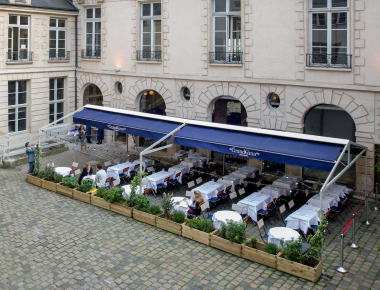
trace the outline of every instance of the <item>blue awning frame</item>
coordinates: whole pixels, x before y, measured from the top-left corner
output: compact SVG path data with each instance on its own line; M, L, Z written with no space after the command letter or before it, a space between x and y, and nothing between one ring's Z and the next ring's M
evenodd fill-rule
M73 122L78 121L85 124L92 124L108 130L120 132L125 132L129 134L138 133L153 139L161 137L159 140L144 150L140 154L140 171L142 171L142 157L147 154L172 147L176 144L188 144L195 141L198 146L203 142L218 145L218 149L231 150L231 148L226 149L222 146L231 146L222 142L206 142L199 137L191 138L181 135L181 130L187 126L192 127L207 128L226 131L238 132L241 134L247 134L251 133L261 135L265 135L276 138L285 138L318 144L329 144L343 148L337 156L335 161L327 160L314 160L319 162L332 163L334 164L320 191L320 204L321 208L320 215L322 219L323 197L323 193L341 177L361 156L365 155L365 193L367 193L367 147L355 143L349 140L309 135L305 134L284 132L280 131L244 127L192 120L156 115L126 110L103 107L91 105L87 105L39 129L40 134L59 122L73 116ZM132 127L127 124L118 124L117 118L112 120L101 119L102 112L106 112L114 114L113 116L129 116L129 121L143 120L134 118L142 118L146 120L154 121L154 123L161 122L158 126L152 125L152 121L144 128L136 122ZM260 157L255 159L266 160L259 155L253 155L258 152L251 152L252 148L247 148L235 147L236 152L227 152L230 154L240 155L240 150L249 150L244 152L251 158ZM86 109L99 112L96 118L86 118L79 115ZM174 143L162 147L155 148L160 142L168 140L174 136ZM339 164L344 165L344 169L333 178L333 176ZM346 163L341 162L345 153L348 153L348 159ZM352 160L350 160L350 153L354 153L358 155ZM160 124L167 126L168 123L172 124L164 130ZM279 157L287 154L277 152ZM303 156L297 156L301 158L310 159ZM286 158L293 157L288 155ZM272 151L271 154L277 154ZM176 132L179 135L175 136ZM264 151L256 150L262 152Z

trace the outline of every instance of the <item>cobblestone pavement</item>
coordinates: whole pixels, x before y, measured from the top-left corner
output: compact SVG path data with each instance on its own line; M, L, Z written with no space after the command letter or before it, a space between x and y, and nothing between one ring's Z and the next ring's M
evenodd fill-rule
M337 221L331 222L329 226L331 233L328 237L323 266L326 273L316 284L243 259L184 238L134 220L31 185L26 182L27 165L10 170L0 170L0 289L346 289L380 289L380 263L376 249L379 244L379 213L370 211L371 227L360 224L365 218L362 213L357 222L357 242L361 247L356 250L344 246L344 266L349 272L345 275L337 273L335 269L339 262L340 234L344 226ZM81 154L75 145L70 145L70 151L45 158L43 163L54 161L56 166L69 166L74 161L79 162L82 168L87 161L94 160L101 162L115 158L126 158L125 148L106 145L90 146L89 155ZM259 235L253 224L249 223L247 236ZM183 195L184 187L175 191L174 195ZM347 222L352 211L348 210L343 217ZM159 203L159 198L152 197L152 202ZM351 239L350 230L345 243ZM358 207L361 201L357 201L353 206Z

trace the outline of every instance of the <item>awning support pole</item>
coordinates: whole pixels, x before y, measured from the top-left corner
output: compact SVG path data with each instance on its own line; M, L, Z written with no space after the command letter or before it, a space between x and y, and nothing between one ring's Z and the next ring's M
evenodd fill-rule
M181 125L174 130L169 133L159 140L144 150L140 153L140 173L141 175L143 171L142 168L142 159L143 155L153 152L161 150L165 148L168 148L174 145L172 144L154 149L155 150L150 150L160 143L166 139L170 136L174 135L177 132L187 125L185 123ZM142 193L142 186L140 186L139 191L140 196Z
M366 221L362 224L369 226L367 225L371 225L371 224L368 219L368 206L367 189L367 155L369 154L366 154L365 159L365 179L364 184L365 188L364 192L365 190L365 196L366 200L365 198L366 214Z

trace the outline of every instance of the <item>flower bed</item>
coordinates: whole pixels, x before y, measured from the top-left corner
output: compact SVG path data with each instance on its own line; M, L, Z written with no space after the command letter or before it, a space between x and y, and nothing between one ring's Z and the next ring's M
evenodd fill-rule
M210 246L224 251L230 253L239 257L241 257L242 249L242 245L237 243L232 243L228 240L221 237L221 234L219 230L217 230L210 234Z
M165 219L164 212L156 217L156 227L163 229L170 232L174 233L178 235L182 235L182 224L176 222L172 220L172 215L170 215L166 218Z
M41 187L41 179L39 179L39 178L32 175L33 174L29 174L28 173L27 178L28 183L30 183L37 186Z
M242 246L242 257L248 260L253 261L272 268L276 268L277 264L277 258L280 254L279 252L277 255L271 254L270 254L264 251L265 244L260 242L256 242L256 247L252 247L252 245L250 241L246 241Z
M285 259L282 257L282 253L281 252L277 258L277 270L278 270L297 276L313 282L317 282L322 273L322 262L318 260L318 263L316 267L311 267L295 262Z

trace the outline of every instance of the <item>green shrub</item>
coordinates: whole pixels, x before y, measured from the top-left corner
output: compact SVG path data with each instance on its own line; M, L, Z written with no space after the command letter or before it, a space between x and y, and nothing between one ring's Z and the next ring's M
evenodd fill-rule
M250 244L252 248L256 248L257 244L257 238L256 237L252 237L250 240Z
M222 229L221 232L222 237L223 237L224 234L224 238L228 240L232 243L236 243L241 244L247 239L245 237L246 223L244 222L240 224L239 223L234 221L228 220L227 222L227 226L223 227L224 223L222 223L223 232L222 236Z
M122 188L118 188L114 187L110 189L112 190L107 191L103 198L104 199L109 202L112 203L120 203L123 197L122 192L123 194L123 190Z
M309 236L309 244L310 244L306 252L302 256L302 260L301 262L306 265L313 267L317 265L318 263L318 259L322 254L322 253L326 238L325 232L326 232L328 224L326 217L322 218L322 219L314 236L310 235Z
M37 177L41 179L44 179L46 176L46 174L44 170L40 170L42 171L38 171Z
M215 230L213 222L210 220L206 220L208 219L201 221L199 226L200 226L199 230L203 232L210 233L214 231Z
M276 245L272 243L268 243L266 244L265 245L263 251L269 254L276 255L279 253L281 249Z
M200 230L200 225L201 221L199 219L195 218L191 219L188 219L186 223L186 227L187 226L194 229Z
M224 223L221 224L220 233L222 238L226 238L227 227L228 226Z
M161 213L162 212L160 206L158 205L151 205L148 210L149 213L153 215L157 215Z
M186 215L183 211L179 211L175 210L172 215L172 219L174 222L182 224L185 220L186 219Z
M105 197L104 196L107 192L105 188L98 188L96 194L97 197L101 198Z
M134 199L133 197L133 202L134 204L138 204L136 208L136 209L141 211L148 212L148 211L150 207L150 198L147 197L143 195L135 195Z
M94 186L94 183L92 179L84 179L86 180L82 180L81 186L80 184L77 188L78 192L79 191L86 193L90 191Z
M169 194L163 193L163 196L161 200L161 206L163 210L164 214L164 217L168 218L169 214L173 208L174 204L172 200L173 194Z
M33 174L34 176L38 176L38 174L41 168L42 160L42 152L41 147L38 146L36 150L34 151L35 163Z
M46 164L45 171L45 176L46 180L50 181L53 180L54 180L54 174L55 172L54 167L51 163L47 163L49 164Z
M76 177L66 177L64 178L63 179L63 183L65 187L72 188L76 188L78 183L78 178Z
M63 176L61 175L55 175L54 179L55 183L61 183L63 179Z
M149 174L147 173L145 173L141 174L141 172L137 172L137 173L131 182L131 190L130 197L127 202L128 206L133 207L137 205L138 203L135 202L138 201L134 198L137 196L136 191L138 186L141 185L142 179L143 178Z
M287 241L282 240L280 241L282 249L283 254L283 258L292 261L299 263L305 258L303 258L302 241L300 236L296 241L293 237L291 240Z

